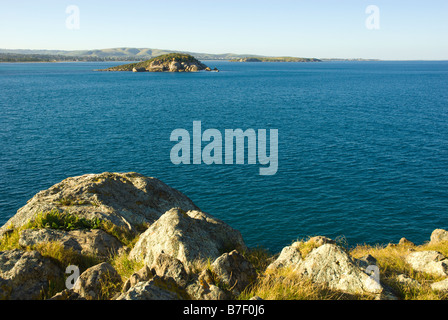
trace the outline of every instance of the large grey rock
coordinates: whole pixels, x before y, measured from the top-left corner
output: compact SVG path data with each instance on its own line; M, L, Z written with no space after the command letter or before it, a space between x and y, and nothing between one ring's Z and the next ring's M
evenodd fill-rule
M433 231L430 238L430 242L433 243L437 243L443 241L448 241L448 231L447 231L443 229L437 229Z
M225 253L219 257L212 263L211 268L221 282L228 286L235 295L239 294L249 285L256 280L257 274L255 269L252 264L237 251L235 250L229 253Z
M152 265L155 259L159 254L164 253L180 260L187 268L196 260L215 259L223 253L228 252L234 249L245 251L246 247L240 233L223 222L203 212L194 210L186 212L177 208L168 211L164 214L143 233L130 253L130 258L137 260L142 260L148 265Z
M146 265L138 271L132 274L129 278L125 283L123 287L123 292L127 292L130 288L134 286L140 282L144 282L148 281L153 278L154 275L150 268Z
M304 259L299 248L302 243L296 242L291 245L284 248L276 260L268 266L267 271L272 271L281 268L289 268L294 272L302 276L310 279L314 282L324 284L331 289L338 290L348 293L355 294L381 294L384 290L383 286L370 274L368 267L368 262L354 260L348 253L334 243L334 241L325 237L313 237L303 246L311 249Z
M91 300L96 300L104 298L104 293L102 290L103 286L107 283L117 285L117 288L121 283L121 278L117 272L110 264L104 262L89 268L80 275L73 288L73 291L78 294L82 297Z
M199 66L195 64L191 64L189 67L189 71L192 72L196 72L200 70Z
M193 300L226 300L230 299L229 294L225 291L212 283L208 283L202 279L198 279L200 280L190 283L186 288L187 292Z
M411 278L408 276L404 274L401 274L396 277L397 282L406 287L412 289L419 289L421 288L421 284L416 280Z
M331 289L338 290L349 293L356 294L360 294L373 293L378 294L383 292L383 288L380 284L360 269L349 255L341 248L334 244L325 244L313 250L312 250L300 264L298 268L298 272L303 275L310 278L313 282L325 284Z
M179 260L167 254L161 253L156 258L153 263L151 267L155 274L161 277L171 278L181 287L186 287L189 277L184 267L183 263Z
M144 72L147 70L144 68L135 68L135 66L132 70L132 72Z
M54 283L58 280L62 278L63 274L62 270L49 259L44 257L36 251L23 251L16 249L14 250L0 252L0 300L4 299L15 300L30 300L40 298L42 293L48 290L50 281Z
M156 286L152 280L145 282L140 282L131 288L126 292L120 295L116 300L179 300L177 294Z
M66 289L56 294L48 300L60 300L64 301L69 300L88 300L77 293L70 289Z
M441 291L448 292L448 278L441 281L431 284L431 289L435 291Z
M281 268L286 267L290 267L293 269L297 269L302 261L301 253L298 247L299 242L294 242L291 246L287 246L283 248L276 260L271 263L267 268L268 271L272 271Z
M148 66L146 70L150 72L162 72L166 70L168 68L160 61L155 61L151 62L149 66Z
M227 288L225 289L220 287L219 281L210 268L206 267L208 268L202 270L194 279L195 280L190 282L186 289L192 298L196 300L227 300L231 298L231 295Z
M439 276L448 276L448 259L439 252L435 251L416 251L408 254L405 259L408 264L415 270L417 271Z
M294 242L292 245L284 247L277 258L267 267L267 270L274 270L280 268L287 267L296 270L302 261L303 257L302 253L300 249L301 246L311 248L307 250L311 251L325 244L336 244L335 241L324 236L316 236L312 237L304 243L301 241Z
M172 61L169 66L169 71L172 72L178 72L181 68L182 70L182 68L181 64L175 61Z
M377 264L377 260L372 255L368 254L367 255L362 257L358 259L354 259L354 260L361 269L362 270L365 272L367 272L367 271L370 266L376 266Z
M40 243L49 242L60 242L66 250L71 248L81 254L94 256L99 259L107 259L113 254L121 252L123 248L123 244L114 237L99 229L91 230L80 230L66 231L50 229L26 229L21 232L19 243L23 247L31 247Z
M182 289L176 286L176 285L172 279L168 279L162 278L158 276L154 276L153 278L148 281L143 281L139 282L117 297L116 300L179 300L190 299L187 293Z
M106 172L101 174L90 174L68 178L44 191L39 192L22 207L17 212L5 225L0 228L0 236L11 227L17 228L22 226L32 219L39 213L56 209L61 212L68 211L73 214L88 219L97 218L108 220L117 226L134 230L142 224L152 223L168 210L174 207L178 207L184 210L194 210L198 209L190 199L178 191L166 185L158 179L146 177L137 173L112 173Z

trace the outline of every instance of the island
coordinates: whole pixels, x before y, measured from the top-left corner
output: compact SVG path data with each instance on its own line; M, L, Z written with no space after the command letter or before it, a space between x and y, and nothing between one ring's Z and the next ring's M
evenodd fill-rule
M195 72L204 70L207 71L218 71L217 68L212 69L201 62L189 54L173 53L158 56L145 61L127 64L109 68L100 70L97 71L121 71L144 72Z
M321 62L321 60L316 58L309 58L289 57L247 57L243 58L240 58L228 60L231 62Z

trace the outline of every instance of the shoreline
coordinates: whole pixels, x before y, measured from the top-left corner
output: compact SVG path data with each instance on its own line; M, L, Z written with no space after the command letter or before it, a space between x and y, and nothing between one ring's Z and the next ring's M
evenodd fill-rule
M0 280L4 284L0 289L0 299L111 300L140 300L151 299L174 300L250 300L254 299L281 300L324 300L343 299L370 300L374 299L393 300L448 299L448 230L435 229L425 244L417 245L403 237L397 244L390 243L386 246L359 245L347 249L343 240L317 236L295 241L274 255L265 249L247 247L239 231L197 207L188 197L159 180L133 172L123 173L104 172L67 178L47 189L39 192L0 228ZM79 271L80 287L63 288L63 272L69 265ZM48 287L48 281L58 283L55 287ZM286 292L284 287L290 287L292 291Z

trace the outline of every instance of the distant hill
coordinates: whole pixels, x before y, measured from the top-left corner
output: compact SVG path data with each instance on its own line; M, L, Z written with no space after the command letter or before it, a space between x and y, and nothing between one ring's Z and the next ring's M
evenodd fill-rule
M200 53L184 51L167 50L146 48L130 48L124 47L122 48L99 49L91 50L76 50L72 51L58 50L40 50L18 49L0 49L0 55L5 54L35 55L56 56L67 56L71 58L88 58L95 59L95 61L99 61L103 60L108 61L143 61L148 60L154 57L171 53L182 53L191 55L200 60L228 60L247 57L247 54L238 54L228 53L218 54Z
M378 61L374 59L348 59L340 58L324 59L289 57L272 57L249 54L236 54L232 53L214 54L160 49L123 47L121 48L97 49L91 50L42 50L20 49L0 49L0 62L30 62L35 61L39 62L66 61L145 61L158 56L173 53L189 54L200 60L226 60L248 62L247 58L255 62L260 59L263 62L271 61L294 62L325 61Z
M81 56L58 55L52 54L30 54L8 53L0 53L0 62L65 62L82 61L86 62L91 61L124 61L122 60L130 61L134 61L135 59L123 57L122 58L112 57Z

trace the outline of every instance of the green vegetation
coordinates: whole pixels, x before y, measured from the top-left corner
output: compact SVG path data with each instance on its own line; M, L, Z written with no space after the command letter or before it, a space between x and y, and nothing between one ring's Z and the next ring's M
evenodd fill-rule
M130 278L130 276L145 266L143 261L137 261L129 258L129 252L123 252L122 254L116 255L112 257L111 256L110 262L111 264L122 278L124 282L128 279Z
M23 229L17 229L11 228L4 234L0 240L0 251L4 251L9 250L18 249L19 247L20 231Z
M169 54L163 55L155 57L149 60L145 61L145 63L150 63L154 61L158 61L162 63L166 62L170 62L174 60L178 62L198 62L198 60L192 56L187 54L175 53L171 53Z
M46 228L62 230L68 231L72 230L83 229L100 229L102 225L102 221L98 218L90 219L81 218L77 216L71 214L67 212L61 212L55 209L48 212L42 212L38 214L34 220L30 223L29 228L34 229L39 229Z
M131 71L135 68L136 69L146 69L150 66L152 62L157 62L160 64L164 64L169 63L174 60L180 63L184 62L187 63L195 63L201 66L201 62L192 56L187 54L177 53L168 53L170 54L161 55L142 62L133 63L119 66L106 69L103 71Z
M20 232L26 229L41 229L45 228L50 229L54 229L68 231L84 229L85 230L100 229L109 234L115 237L126 246L133 246L138 239L136 234L123 227L119 227L115 225L110 221L97 218L88 219L79 217L68 212L60 212L57 208L50 211L38 213L35 218L20 228L11 228L0 240L0 251L5 250L9 250L19 248L18 242L20 237ZM138 229L143 231L148 225L143 225L138 227Z

